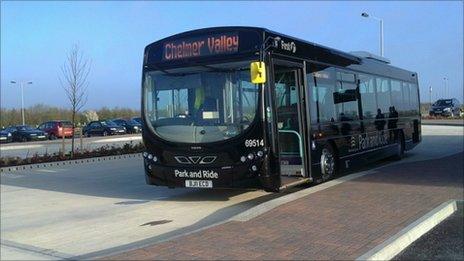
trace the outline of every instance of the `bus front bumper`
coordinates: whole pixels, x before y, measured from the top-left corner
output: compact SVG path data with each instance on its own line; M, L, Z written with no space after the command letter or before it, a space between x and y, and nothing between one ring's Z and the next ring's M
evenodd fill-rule
M184 187L207 188L220 188L243 187L259 187L258 175L258 171L253 171L246 165L242 165L230 167L204 168L199 168L169 167L157 165L149 165L145 164L145 175L146 183L150 185L173 187Z

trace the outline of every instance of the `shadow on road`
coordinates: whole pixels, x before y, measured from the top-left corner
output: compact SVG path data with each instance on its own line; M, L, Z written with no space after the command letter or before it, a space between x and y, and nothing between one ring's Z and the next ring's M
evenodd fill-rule
M74 260L86 259L95 259L135 249L169 240L173 239L177 237L186 235L205 228L225 222L230 218L251 208L267 201L292 193L301 189L302 188L292 188L280 193L271 193L245 201L226 207L217 210L211 214L191 225L156 236L119 246L101 250L73 257ZM164 220L152 222L156 225L161 222L166 223L168 222ZM223 193L228 191L222 190ZM220 194L221 190L217 190ZM147 225L146 223L141 225Z
M143 175L143 170L139 167L137 171L121 172L110 174L102 174L98 177L93 175L83 174L75 174L67 172L61 173L51 173L15 174L2 174L1 179L1 184L11 186L74 194L99 197L114 198L125 199L115 204L124 205L142 204L153 200L164 201L183 201L187 202L200 201L226 201L230 198L249 191L250 190L228 189L219 189L207 190L180 188L170 189L166 187L150 186L146 184Z

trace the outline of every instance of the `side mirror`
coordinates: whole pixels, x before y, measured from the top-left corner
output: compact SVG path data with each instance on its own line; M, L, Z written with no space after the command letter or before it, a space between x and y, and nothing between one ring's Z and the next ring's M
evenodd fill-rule
M265 63L263 62L253 62L250 64L250 68L251 82L255 84L264 83L266 82L266 70Z

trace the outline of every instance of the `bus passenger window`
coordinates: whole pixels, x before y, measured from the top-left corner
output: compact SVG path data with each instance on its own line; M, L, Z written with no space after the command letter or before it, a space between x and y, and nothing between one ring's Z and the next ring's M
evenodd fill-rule
M410 88L410 102L412 111L414 115L420 114L419 113L419 97L417 84L413 83L411 83L409 84Z
M344 98L336 102L336 110L338 114L338 119L341 121L350 121L359 119L358 106L358 101L356 98L356 88L355 75L351 73L337 72L337 86L336 84L337 89L336 96Z
M329 68L316 65L311 65L311 73L307 75L307 80L309 87L313 90L309 93L313 95L310 98L310 102L311 118L312 122L318 122L322 123L329 122L334 122L336 118L335 113L333 95L335 91L334 74L333 68Z
M392 105L395 106L396 109L400 115L403 115L404 113L407 109L404 105L403 99L402 86L400 81L391 79L391 95Z
M391 104L390 87L389 80L385 78L376 77L376 91L377 105L384 117L388 118L389 116Z
M374 80L376 79L372 76L366 75L360 75L360 82L359 86L360 90L362 107L363 115L363 119L374 119L378 113L377 108L377 104L375 96L375 85Z
M402 82L403 103L404 108L403 108L405 112L403 113L406 115L411 115L411 110L413 109L410 102L410 92L409 83L405 82Z

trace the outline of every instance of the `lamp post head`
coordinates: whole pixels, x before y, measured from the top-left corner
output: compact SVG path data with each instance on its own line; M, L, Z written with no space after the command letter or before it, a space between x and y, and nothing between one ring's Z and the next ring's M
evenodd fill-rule
M369 18L369 14L364 12L360 15L367 18L368 16Z
M10 81L10 83L15 84L17 82L15 81Z
M27 84L34 84L32 83L34 82L31 81L27 82Z

